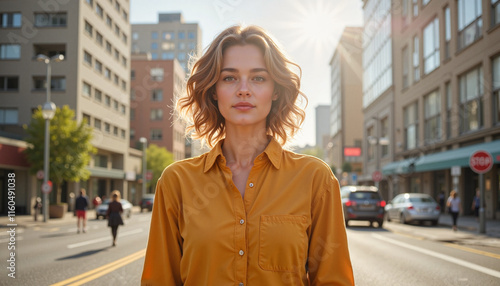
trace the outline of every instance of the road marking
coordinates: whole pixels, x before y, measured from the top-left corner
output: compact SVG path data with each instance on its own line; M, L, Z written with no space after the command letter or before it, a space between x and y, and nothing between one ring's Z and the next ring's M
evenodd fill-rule
M444 243L449 247L450 247L466 251L482 255L487 256L498 259L500 259L500 255L488 252L475 249L463 246L450 243Z
M67 245L67 248L71 249L87 245L101 242L105 241L109 241L111 239L110 235L109 237L104 237L96 239L86 241L78 243L72 244ZM141 228L138 229L126 232L120 233L119 232L118 237L122 237L139 233L143 232L143 229Z
M406 248L428 255L459 265L481 272L495 277L500 278L500 272L465 261L460 259L455 258L450 256L425 249L421 248L405 243L395 240L376 234L372 234L372 236L378 239Z
M4 239L0 239L0 243L6 243L10 241L10 238L6 238ZM23 236L16 236L16 241L20 241L24 239Z
M65 285L74 286L81 285L88 282L96 279L108 273L117 269L133 262L145 256L146 249L142 249L142 250L107 264L84 273L70 278L60 282L50 285L53 286L61 286Z

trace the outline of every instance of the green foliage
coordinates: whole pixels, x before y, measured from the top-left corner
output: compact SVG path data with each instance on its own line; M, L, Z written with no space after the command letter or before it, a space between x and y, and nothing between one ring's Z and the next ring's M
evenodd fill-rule
M351 166L350 162L344 162L342 166L343 173L344 172L350 173L352 170L352 164Z
M165 168L166 167L174 162L173 154L163 147L160 147L154 144L150 144L146 150L147 168L148 170L152 170L152 178L148 185L150 187L154 190L156 188L156 184L162 173Z
M97 152L91 143L93 131L83 120L79 125L74 119L75 113L66 105L61 108L57 108L54 117L50 122L50 137L49 170L50 180L59 187L65 181L72 181L87 180L90 175L90 171L86 168L93 154ZM30 172L35 173L39 170L43 170L44 156L45 120L43 117L41 107L39 107L33 115L29 126L24 126L28 134L26 141L32 145L25 150L30 166ZM60 202L60 189L58 189L57 202Z

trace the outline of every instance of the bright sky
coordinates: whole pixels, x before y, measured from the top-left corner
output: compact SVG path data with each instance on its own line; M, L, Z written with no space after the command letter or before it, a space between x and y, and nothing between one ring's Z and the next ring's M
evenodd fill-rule
M307 96L309 101L306 110L306 119L301 131L290 144L302 146L307 144L315 146L315 106L330 103L330 70L329 63L343 29L347 26L362 26L362 1L344 0L200 0L131 0L131 6L130 15L132 24L143 23L158 23L158 13L181 12L186 22L198 22L202 31L202 44L204 50L218 33L233 24L257 25L266 29L281 43L289 57L302 68L302 90Z

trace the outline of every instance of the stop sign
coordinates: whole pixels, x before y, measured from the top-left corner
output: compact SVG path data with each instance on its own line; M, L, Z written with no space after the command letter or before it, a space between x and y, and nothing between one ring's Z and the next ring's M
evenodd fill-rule
M483 174L487 172L492 168L493 164L493 159L490 153L484 150L478 150L471 155L469 161L469 165L471 169L475 172L479 174Z
M382 173L379 171L374 171L372 174L372 178L374 182L378 182L382 180Z

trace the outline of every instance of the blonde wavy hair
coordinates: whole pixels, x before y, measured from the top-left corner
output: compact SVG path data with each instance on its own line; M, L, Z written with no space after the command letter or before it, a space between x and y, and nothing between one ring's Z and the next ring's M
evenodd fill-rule
M194 64L187 83L185 95L178 98L176 106L179 116L187 122L186 133L194 132L190 135L195 139L203 139L201 140L212 148L221 139L225 138L225 120L219 111L217 101L212 97L215 93L215 86L220 76L222 66L224 51L229 47L237 45L255 45L262 51L266 67L275 84L275 92L277 99L273 103L266 122L267 126L267 133L275 138L280 144L285 145L289 137L293 137L299 129L305 118L305 112L297 103L298 99L303 99L307 105L307 98L300 90L300 80L302 72L299 66L288 59L279 46L265 30L257 26L251 26L243 27L238 25L227 28L215 38L206 51ZM294 73L293 68L297 69L300 74Z

